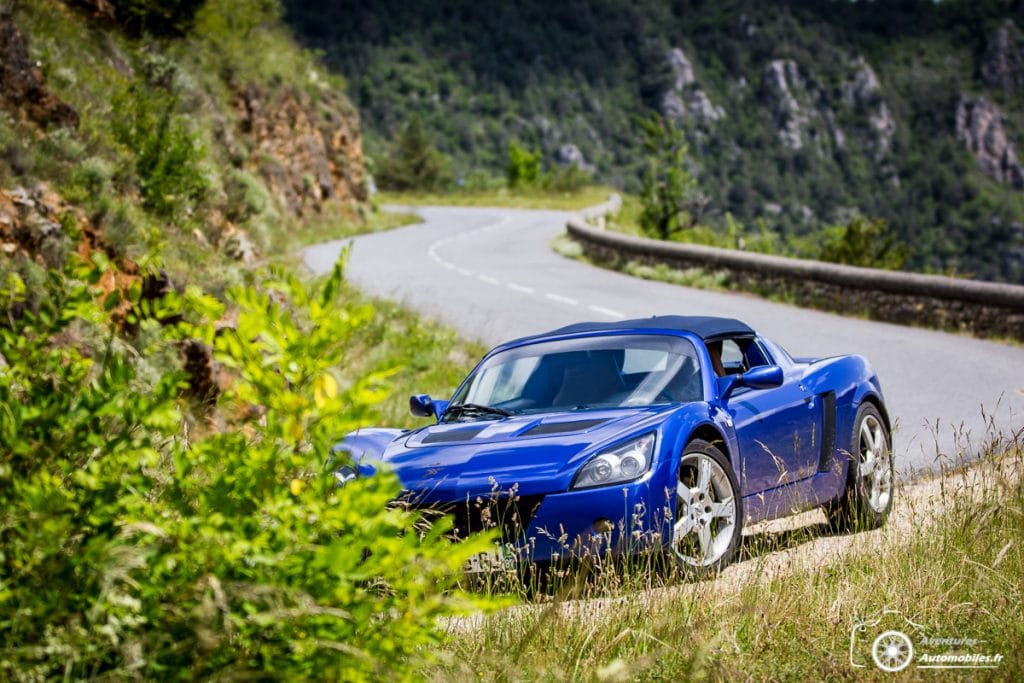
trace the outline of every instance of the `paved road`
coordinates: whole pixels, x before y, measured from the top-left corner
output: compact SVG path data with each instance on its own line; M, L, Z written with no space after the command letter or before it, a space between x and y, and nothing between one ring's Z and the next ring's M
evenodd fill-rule
M584 320L607 320L663 314L710 314L741 318L797 356L818 356L860 352L871 360L878 371L896 427L899 469L903 475L933 467L938 454L948 458L963 450L974 455L987 437L986 419L1006 434L1024 425L1024 348L927 330L844 317L766 301L749 295L711 292L637 279L561 257L550 249L550 241L565 229L566 212L478 208L425 207L418 210L425 223L355 238L348 273L350 280L369 293L399 301L455 327L463 334L490 344ZM337 241L306 248L304 262L315 272L329 271L345 242Z

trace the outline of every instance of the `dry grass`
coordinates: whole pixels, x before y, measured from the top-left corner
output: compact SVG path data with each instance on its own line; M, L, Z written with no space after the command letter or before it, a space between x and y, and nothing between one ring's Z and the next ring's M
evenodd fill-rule
M998 669L972 670L979 677L1018 681L1024 671L1024 622L1019 614L1024 592L1024 496L1022 439L1020 433L1010 446L967 467L945 468L939 475L901 487L891 518L883 529L848 535L830 535L819 511L751 527L746 533L740 560L712 580L690 583L648 567L606 568L585 579L571 576L558 596L453 623L438 665L426 675L436 679L496 678L500 680L805 680L845 680L890 677L870 661L871 634L901 615L924 627L913 636L975 638L981 641L972 651L1004 655ZM851 629L888 610L898 610L856 640L853 656L867 668L851 666ZM899 675L904 679L931 679L937 672L911 665ZM957 647L924 647L917 652L954 653Z

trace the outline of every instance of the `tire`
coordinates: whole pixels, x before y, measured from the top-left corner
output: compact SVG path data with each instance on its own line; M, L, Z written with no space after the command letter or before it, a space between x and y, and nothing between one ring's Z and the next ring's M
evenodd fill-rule
M740 544L743 524L742 500L737 479L728 460L719 448L703 440L695 439L686 446L678 469L675 513L669 551L677 566L686 575L698 578L716 573L732 561Z
M883 525L892 507L895 490L894 464L890 437L883 418L874 404L866 402L861 404L857 412L851 437L851 450L846 484L840 496L825 508L830 524L836 532L852 532L874 529Z

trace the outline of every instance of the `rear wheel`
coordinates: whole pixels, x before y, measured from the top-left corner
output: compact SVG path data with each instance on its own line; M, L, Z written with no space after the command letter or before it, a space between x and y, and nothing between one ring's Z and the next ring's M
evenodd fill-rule
M677 482L676 507L671 550L678 566L686 573L701 576L719 571L732 560L739 545L742 531L742 508L738 484L729 462L717 447L703 440L696 439L687 446L681 461Z
M846 487L839 499L828 506L826 512L833 527L839 531L854 531L878 528L883 524L892 507L894 496L894 465L889 434L881 414L872 403L863 403L857 411L851 442L852 447Z

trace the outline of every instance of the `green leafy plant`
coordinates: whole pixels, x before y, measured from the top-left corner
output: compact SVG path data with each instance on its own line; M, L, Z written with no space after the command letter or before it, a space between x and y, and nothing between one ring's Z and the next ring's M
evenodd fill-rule
M639 225L644 233L662 239L671 239L682 231L694 228L700 223L709 200L700 190L696 179L687 167L688 148L684 131L655 114L648 118L637 119L644 136L644 150L647 155L647 166L643 177L641 193L642 209L639 216Z
M567 193L578 193L593 182L593 174L574 163L568 166L556 168L543 175L542 186L549 191Z
M178 218L188 215L208 191L208 183L199 166L206 152L192 134L184 117L176 113L177 97L164 89L147 87L137 82L116 95L113 103L114 119L111 124L115 139L129 150L135 159L135 166L144 207L161 217Z
M508 156L508 162L506 168L507 179L509 187L514 188L536 185L541 177L541 153L530 150L523 146L518 141L514 140L509 143L507 152Z
M819 258L825 261L867 267L897 270L904 268L909 257L909 247L898 241L887 222L882 219L869 219L858 215L844 225L832 226L826 229L824 239Z
M15 312L25 286L12 275L2 291L7 315L0 329L0 573L0 675L7 679L90 678L192 679L244 677L347 680L409 678L441 639L437 620L470 606L469 598L450 587L466 557L489 546L486 536L453 546L445 537L445 522L423 529L416 513L388 506L400 491L396 476L386 473L337 486L330 447L340 434L363 423L386 394L387 372L342 382L337 371L354 336L375 313L369 306L348 306L341 299L342 267L312 292L283 270L263 273L254 286L232 289L229 299L238 316L232 329L215 329L225 307L195 288L146 301L138 284L107 292L109 265L98 255L92 263L50 275L49 295L35 313ZM219 407L226 425L212 433L184 419L179 397L185 377L172 371L147 380L137 373L134 358L158 349L134 348L113 320L160 332L139 336L162 348L186 339L209 345L231 379ZM163 328L158 322L176 314L183 322Z

